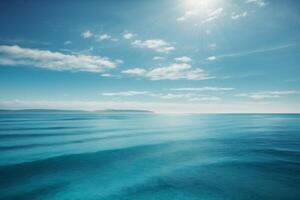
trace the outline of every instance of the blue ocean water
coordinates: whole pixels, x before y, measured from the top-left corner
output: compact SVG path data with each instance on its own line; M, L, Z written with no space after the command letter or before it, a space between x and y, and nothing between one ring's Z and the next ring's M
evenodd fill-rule
M59 112L46 111L42 112L14 112L0 111L0 199L71 199L103 199L107 200L158 199L192 199L235 199L239 200L248 199L281 199L300 199L300 114L234 114L172 115L143 113Z

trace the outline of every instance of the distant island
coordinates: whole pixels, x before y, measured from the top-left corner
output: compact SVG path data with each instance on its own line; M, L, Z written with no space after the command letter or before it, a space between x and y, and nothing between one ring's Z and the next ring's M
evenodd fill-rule
M57 109L19 109L15 110L5 109L0 109L0 112L19 113L79 113L77 112L84 113L92 113L90 112L97 113L155 113L152 111L147 110L129 109L113 109L97 110L93 111L79 110L75 110Z
M72 110L56 109L1 109L0 112L6 112L23 113L43 113L48 112L46 113L52 112L50 113L70 112L87 112L89 111L77 110Z
M153 113L153 111L145 110L129 109L108 109L104 110L97 110L93 112L100 112L115 113Z

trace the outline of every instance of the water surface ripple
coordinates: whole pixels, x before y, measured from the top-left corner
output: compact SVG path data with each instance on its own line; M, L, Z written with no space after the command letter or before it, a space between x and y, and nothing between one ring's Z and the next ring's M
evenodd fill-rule
M239 200L248 199L268 199L272 200L300 199L300 114L238 114L172 115L140 113L63 112L10 112L0 111L0 199L87 199L128 200L137 199L141 200L154 199L235 199Z

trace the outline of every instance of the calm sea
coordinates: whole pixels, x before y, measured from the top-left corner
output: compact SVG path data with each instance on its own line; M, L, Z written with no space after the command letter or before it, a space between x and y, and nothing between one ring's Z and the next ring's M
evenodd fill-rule
M249 199L275 200L300 199L300 115L294 114L233 114L173 115L138 113L53 112L48 111L40 112L12 112L0 111L0 199L60 199L69 200L81 199L129 200L136 199L140 200L153 199L171 200L186 199L192 200L197 199L234 199L238 200Z

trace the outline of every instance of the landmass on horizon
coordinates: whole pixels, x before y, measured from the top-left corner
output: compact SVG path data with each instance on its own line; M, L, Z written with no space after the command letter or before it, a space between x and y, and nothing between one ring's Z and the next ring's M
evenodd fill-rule
M124 109L113 109L97 110L93 110L89 111L85 110L80 110L62 109L0 109L0 112L4 112L21 113L25 112L28 113L32 112L35 113L46 113L44 112L51 113L62 113L60 112L67 113L81 112L94 113L154 113L153 111L145 110Z

